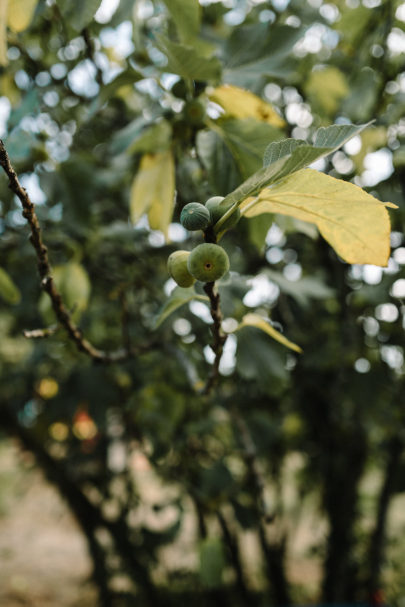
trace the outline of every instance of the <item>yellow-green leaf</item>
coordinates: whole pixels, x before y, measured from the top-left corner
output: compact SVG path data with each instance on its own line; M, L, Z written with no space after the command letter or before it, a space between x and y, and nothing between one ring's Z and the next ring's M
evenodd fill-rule
M8 0L0 0L0 65L5 66L8 64L7 51L7 16Z
M344 74L337 68L333 66L328 66L323 69L312 71L305 85L305 90L313 105L320 108L329 115L334 114L338 109L342 100L349 94L349 87Z
M254 94L248 91L232 85L223 85L214 89L209 95L210 99L222 107L229 116L243 119L246 118L253 118L259 121L265 122L273 126L280 127L285 126L285 122L278 114L271 105L267 103Z
M82 265L72 261L60 266L56 266L53 270L53 278L56 286L62 297L63 302L66 307L72 314L74 320L78 321L83 311L86 309L90 295L91 286L90 280L86 271ZM46 293L42 293L39 302L39 310L46 323L52 322L54 318L52 311L52 306L50 298Z
M7 303L14 305L19 303L21 299L21 295L19 290L12 280L8 274L4 269L0 268L0 297Z
M298 345L292 342L285 337L278 331L267 321L259 315L254 313L247 313L243 318L237 329L238 330L244 327L253 327L265 332L269 336L288 348L300 353L302 350Z
M367 129L361 133L361 147L358 153L351 157L358 172L361 173L364 169L364 160L367 154L387 145L387 139L388 135L386 127L382 126Z
M142 215L147 211L150 227L154 229L162 230L166 236L172 215L174 200L175 176L174 160L171 151L167 151L155 154L146 154L142 157L137 175L136 175L131 188L130 203L130 215L132 223L136 224Z
M387 266L390 250L390 219L384 204L354 184L336 179L312 169L303 169L287 177L273 186L263 189L256 198L241 207L246 217L253 217L262 213L278 213L291 216L315 224L322 235L343 259L349 263Z
M28 28L32 20L38 1L39 0L11 0L8 5L7 22L9 28L16 33L21 32Z

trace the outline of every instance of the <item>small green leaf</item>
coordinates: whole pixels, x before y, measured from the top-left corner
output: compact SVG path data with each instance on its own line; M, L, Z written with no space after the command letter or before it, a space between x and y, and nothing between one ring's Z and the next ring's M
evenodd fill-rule
M235 160L238 166L242 177L247 177L259 169L261 169L263 154L270 140L276 141L281 139L283 135L279 129L265 122L261 122L253 118L246 118L244 119L228 119L222 120L216 125L215 129L223 139Z
M196 293L193 287L186 288L176 287L171 294L168 300L163 305L154 322L153 328L156 329L176 310L185 304L193 300L197 300L205 302L209 301L208 297Z
M218 58L214 57L206 57L202 56L191 46L175 43L171 41L163 36L158 36L157 41L159 49L166 55L168 62L164 70L171 73L177 74L187 79L217 81L221 73L221 64Z
M192 41L197 36L200 26L200 6L198 0L187 0L186 2L183 0L163 0L171 14L173 21L175 24L181 40L186 43Z
M0 297L7 303L14 305L19 303L21 299L21 294L18 288L14 283L6 271L0 267Z
M142 73L130 67L120 74L109 83L101 87L100 92L90 105L89 112L87 118L89 119L95 115L102 106L115 96L115 93L122 87L137 82L145 77Z
M208 588L215 588L221 586L223 572L225 565L225 554L223 545L221 540L217 538L205 538L200 545L200 579L203 585Z
M296 344L292 342L285 337L263 318L257 314L253 313L247 313L243 318L241 322L238 326L236 330L239 330L245 327L253 327L259 329L283 345L297 352L302 352L302 349Z
M158 122L144 129L140 135L135 139L128 149L128 153L149 152L151 153L164 150L168 148L171 142L172 129L170 123L166 120L163 119Z
M67 2L62 0L57 0L57 4L61 7L61 12L70 25L78 32L80 32L91 22L101 3L101 0L70 0Z

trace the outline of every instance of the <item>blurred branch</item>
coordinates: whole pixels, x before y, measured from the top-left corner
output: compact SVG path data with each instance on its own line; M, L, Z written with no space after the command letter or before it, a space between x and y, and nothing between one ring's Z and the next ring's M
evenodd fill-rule
M219 509L217 512L218 521L221 528L225 543L228 549L229 557L236 574L236 581L239 593L245 604L248 605L250 599L242 564L238 540L236 534L232 532L230 528L223 512Z
M55 324L51 326L43 329L25 330L23 332L24 337L28 338L29 339L37 339L50 337L56 333L59 327L59 324Z
M258 453L249 429L245 421L241 416L235 407L230 407L229 412L234 425L238 431L238 435L242 448L244 459L248 468L249 474L254 486L258 509L261 518L267 523L272 522L273 516L271 512L265 496L265 481L264 476L258 461Z
M27 192L21 185L17 175L12 165L2 140L0 140L0 164L9 178L9 187L19 199L23 208L23 216L28 222L31 230L30 241L36 253L38 267L42 288L50 297L53 309L59 322L66 330L70 338L75 344L78 350L85 353L95 361L109 363L127 359L138 355L154 347L153 343L135 348L123 348L113 351L104 351L96 348L89 341L83 337L81 330L74 322L69 312L63 302L61 294L57 289L53 278L47 248L42 240L41 229L35 210L35 206L32 202Z
M215 357L212 368L202 392L205 395L209 393L217 381L219 374L219 365L222 357L224 345L228 336L221 331L222 315L220 307L220 298L219 294L215 289L215 282L209 282L204 285L204 290L209 298L210 302L210 311L213 322L211 329L213 336L213 340L212 349L215 353Z
M95 53L95 45L93 40L90 35L88 28L84 28L81 33L85 44L85 48L87 57L91 61L94 66L96 70L95 78L97 83L100 87L103 86L103 76L102 71L98 64L96 60Z
M400 470L401 457L404 450L404 444L399 435L393 436L388 445L388 455L383 482L378 496L376 518L375 525L371 535L370 545L368 555L368 570L367 591L371 600L381 586L381 567L383 562L386 537L387 515L391 499L395 491L397 481Z

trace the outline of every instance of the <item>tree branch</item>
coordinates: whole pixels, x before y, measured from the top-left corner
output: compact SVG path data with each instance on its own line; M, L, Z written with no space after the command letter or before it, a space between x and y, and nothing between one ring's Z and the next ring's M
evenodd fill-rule
M215 282L209 282L204 285L204 290L209 298L210 302L210 311L213 322L211 329L213 336L213 341L212 348L215 354L215 357L212 368L202 392L203 396L209 393L217 381L219 374L219 365L222 357L224 345L227 339L227 335L223 333L221 329L222 319L222 315L220 307L220 298L219 294L215 289Z
M9 179L9 187L19 199L23 208L23 216L28 222L31 230L30 241L35 250L42 289L47 293L51 300L53 309L59 322L65 329L79 351L84 352L94 360L99 362L108 363L115 362L136 356L152 347L152 344L135 348L121 348L115 351L103 351L93 346L88 340L84 338L80 329L74 322L69 312L63 302L62 297L55 285L49 260L47 248L42 240L41 229L35 210L35 206L32 202L27 192L21 185L14 169L11 164L9 157L2 140L0 140L0 164Z

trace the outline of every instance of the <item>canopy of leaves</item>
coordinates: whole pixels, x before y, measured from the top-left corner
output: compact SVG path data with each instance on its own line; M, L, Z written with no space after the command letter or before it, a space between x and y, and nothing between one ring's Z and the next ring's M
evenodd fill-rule
M384 546L384 527L391 498L402 491L404 342L405 248L403 235L405 175L403 38L405 5L401 0L315 2L311 0L214 2L168 0L107 2L70 0L11 0L0 3L0 132L12 164L35 205L54 280L74 325L67 330L45 291L50 285L30 241L26 217L3 172L0 180L0 424L5 433L16 434L59 487L77 517L98 560L95 574L107 605L114 605L116 581L126 577L122 604L271 605L365 601L380 587L387 591L387 603L396 604L403 598L402 548L394 542ZM202 233L187 233L178 222L183 205L219 195L228 210L209 235L219 237L230 258L230 273L217 282L221 314L215 308L215 294L200 283L189 289L177 289L167 274L166 258L177 249L191 250L202 241ZM141 460L162 489L152 501L132 463ZM300 552L295 541L311 517L320 530ZM239 207L244 213L235 228L224 231L223 224ZM247 562L244 543L247 529L255 547L252 563ZM315 579L301 577L303 553ZM162 558L167 545L183 558ZM224 329L215 342L214 321Z

